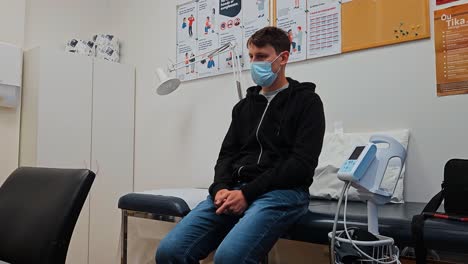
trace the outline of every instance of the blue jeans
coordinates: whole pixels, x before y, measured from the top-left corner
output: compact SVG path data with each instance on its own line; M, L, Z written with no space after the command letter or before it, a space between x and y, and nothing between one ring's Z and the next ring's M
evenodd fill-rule
M268 253L279 238L302 216L308 211L309 195L307 191L298 188L291 190L276 190L266 193L255 200L241 216L229 215L215 215L216 208L210 195L188 214L161 242L157 250L156 259L156 264L181 264L198 263L216 249L214 260L215 264L238 263L259 263Z

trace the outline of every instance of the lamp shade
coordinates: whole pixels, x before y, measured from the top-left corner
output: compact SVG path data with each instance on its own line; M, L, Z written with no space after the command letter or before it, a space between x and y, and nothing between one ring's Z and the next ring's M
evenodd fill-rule
M176 78L172 78L167 75L163 69L159 68L156 69L156 74L157 74L160 81L156 91L158 95L166 95L172 92L178 88L181 82L180 80Z

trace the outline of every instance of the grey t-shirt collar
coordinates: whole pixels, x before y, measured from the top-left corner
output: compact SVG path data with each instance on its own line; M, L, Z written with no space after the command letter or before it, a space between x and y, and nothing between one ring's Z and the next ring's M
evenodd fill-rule
M280 92L290 87L288 82L286 85L276 90L270 92L266 92L260 91L260 95L261 94L269 101L267 102L271 102L276 95Z

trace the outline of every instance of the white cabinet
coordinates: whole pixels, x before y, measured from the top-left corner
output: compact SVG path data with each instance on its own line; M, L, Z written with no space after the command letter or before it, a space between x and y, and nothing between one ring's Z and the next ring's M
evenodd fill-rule
M135 80L130 67L97 59L94 64L93 103L92 164L93 171L98 171L99 175L95 180L91 197L90 210L91 214L90 223L90 239L89 243L90 249L89 264L113 264L118 263L118 251L121 213L117 206L119 197L132 191L133 178L128 175L133 175L134 145L134 89L127 89L135 86Z
M83 208L73 234L67 257L67 264L97 264L116 263L120 230L120 215L117 205L118 197L133 190L135 69L130 66L42 48L38 48L25 52L24 57L24 75L21 126L20 161L21 166L36 166L74 168L89 168L98 173L87 201Z

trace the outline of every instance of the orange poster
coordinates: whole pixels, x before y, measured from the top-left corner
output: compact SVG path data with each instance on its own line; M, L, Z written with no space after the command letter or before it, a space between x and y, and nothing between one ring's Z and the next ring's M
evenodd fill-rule
M435 47L436 55L437 91L438 96L454 95L459 94L464 94L468 93L468 4L466 4L439 10L434 12Z

